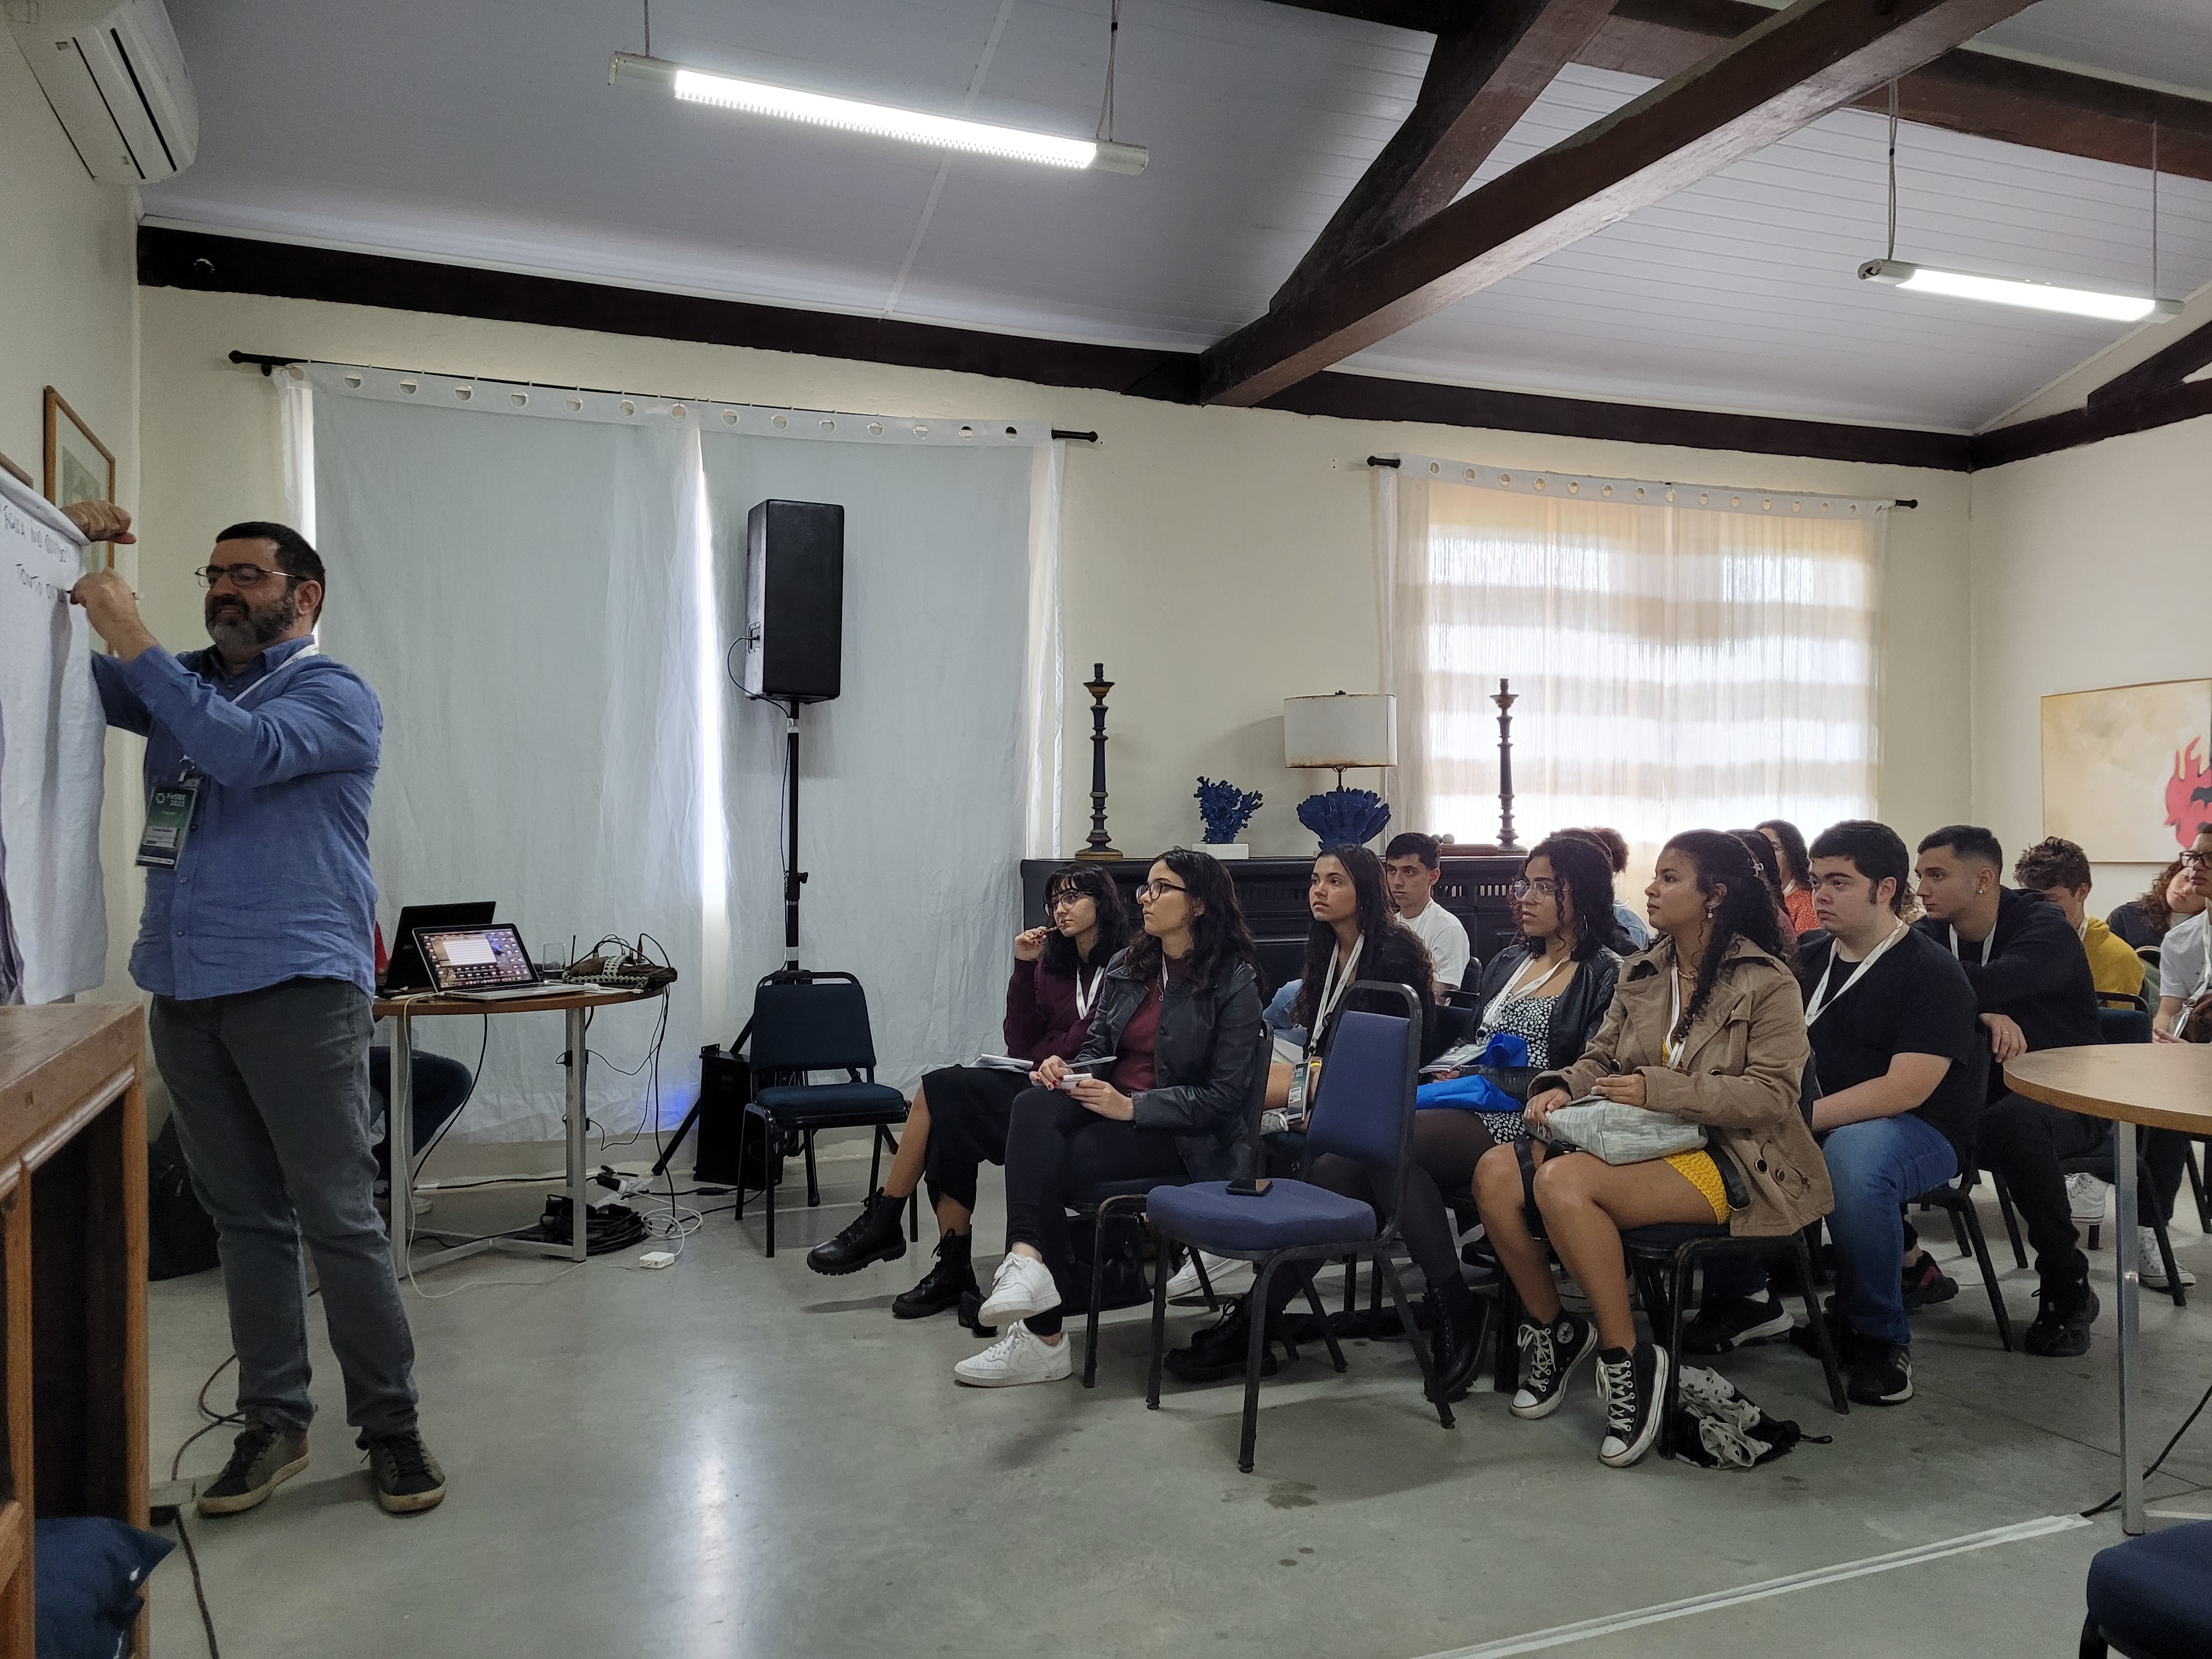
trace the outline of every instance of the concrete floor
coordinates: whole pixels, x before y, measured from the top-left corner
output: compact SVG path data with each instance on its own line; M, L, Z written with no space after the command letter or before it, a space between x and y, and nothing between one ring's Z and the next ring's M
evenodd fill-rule
M317 1325L315 1463L257 1512L191 1524L227 1656L808 1656L1248 1653L1416 1659L2087 1507L2118 1484L2110 1306L2090 1356L2057 1363L2002 1353L1978 1281L1917 1321L1917 1399L1900 1409L1830 1413L1816 1365L1784 1344L1730 1355L1722 1369L1771 1411L1836 1439L1741 1475L1657 1461L1620 1473L1596 1462L1599 1411L1586 1388L1547 1423L1516 1422L1483 1381L1446 1434L1425 1404L1402 1344L1354 1344L1340 1377L1316 1348L1264 1388L1256 1473L1237 1473L1237 1389L1169 1387L1159 1413L1142 1407L1142 1313L1109 1316L1097 1390L1073 1382L989 1393L955 1389L948 1368L975 1346L950 1316L906 1324L886 1310L927 1263L921 1255L836 1280L806 1272L804 1249L849 1219L864 1172L826 1163L823 1209L787 1212L776 1261L760 1257L757 1224L714 1214L671 1270L641 1271L633 1251L576 1268L495 1254L439 1271L410 1292L427 1434L452 1480L441 1510L404 1521L378 1512L343 1418L340 1378ZM2110 1516L2092 1526L1553 1648L1589 1659L1657 1654L2071 1655L2088 1558L2120 1534ZM229 1350L217 1274L153 1285L153 1434L157 1479L194 1425L194 1392ZM2143 1297L2144 1439L2162 1445L2212 1372L2212 1306ZM154 1639L168 1656L203 1650L181 1553L154 1577ZM2200 1425L2150 1489L2179 1508L2212 1513L2212 1428ZM455 1228L519 1225L541 1195L497 1190L441 1194L435 1220ZM221 1430L185 1454L185 1474L212 1474L228 1449ZM2212 1252L2187 1222L2182 1257L2212 1285ZM2032 1316L2032 1273L2006 1277L2015 1320ZM1001 1223L989 1198L979 1231L993 1239Z

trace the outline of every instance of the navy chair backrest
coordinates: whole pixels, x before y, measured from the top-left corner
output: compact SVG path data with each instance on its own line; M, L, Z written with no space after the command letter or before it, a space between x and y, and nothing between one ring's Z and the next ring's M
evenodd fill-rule
M1308 1127L1305 1150L1309 1158L1333 1152L1373 1168L1393 1168L1401 1162L1410 1132L1414 1067L1408 1060L1409 1044L1418 1043L1419 1020L1349 1010L1340 1014L1324 1068L1318 1098Z
M2149 1042L2152 1039L2152 1016L2140 1009L2107 1006L2098 1009L2101 1040L2106 1043Z
M755 1073L846 1070L872 1071L876 1062L864 990L848 973L812 975L794 979L770 975L757 986L749 1061Z

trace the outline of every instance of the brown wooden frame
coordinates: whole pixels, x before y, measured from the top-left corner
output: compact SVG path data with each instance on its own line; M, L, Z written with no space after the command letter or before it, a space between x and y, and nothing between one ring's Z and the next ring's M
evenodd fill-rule
M58 508L60 483L59 417L65 416L78 433L105 460L107 469L106 501L114 501L118 484L118 466L115 455L98 437L57 389L49 385L44 388L43 452L44 496ZM114 543L103 543L106 567L112 570L114 565Z

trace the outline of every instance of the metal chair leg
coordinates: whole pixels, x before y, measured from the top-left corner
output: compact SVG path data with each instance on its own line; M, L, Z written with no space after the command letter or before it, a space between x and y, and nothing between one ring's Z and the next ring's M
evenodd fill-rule
M909 1196L908 1202L909 1233L910 1242L919 1243L919 1218L921 1209L921 1188L917 1187L916 1191Z
M1092 1266L1085 1333L1085 1354L1081 1383L1087 1389L1095 1386L1103 1291L1103 1265L1107 1255L1108 1211L1103 1204L1093 1218ZM1165 1275L1155 1273L1164 1283Z
M1850 1407L1837 1355L1826 1320L1820 1307L1809 1257L1802 1234L1793 1235L1794 1252L1807 1311L1815 1337L1817 1348L1829 1385L1832 1404L1838 1414L1848 1414Z
M1387 1267L1389 1285L1402 1331L1414 1354L1424 1382L1424 1396L1434 1403L1441 1426L1450 1431L1455 1425L1454 1414L1425 1344L1422 1341L1406 1299L1395 1262L1389 1262L1380 1249L1374 1258L1378 1267Z
M2193 1199L2198 1212L2201 1230L2212 1234L2212 1194L2209 1194L2197 1153L2199 1140L2191 1139L2185 1140L2184 1155L2185 1168Z
M804 1147L808 1188L808 1204L810 1207L818 1206L820 1196L816 1160L815 1138L813 1130L810 1129L804 1133Z
M868 1195L872 1198L880 1186L880 1164L883 1144L889 1135L884 1126L878 1124L872 1139L872 1154L871 1174L868 1187ZM894 1143L894 1154L896 1150Z
M1191 1250L1192 1260L1207 1310L1218 1312L1220 1305L1218 1295L1212 1285L1204 1261L1203 1252L1193 1247Z
M2008 1191L2002 1177L1992 1175L1992 1184L1999 1201L2001 1215L2004 1222L2014 1258L2016 1268L2024 1270L2028 1265L2016 1213L2012 1204Z
M744 1179L744 1152L752 1113L740 1109L736 1159L738 1172L733 1221L740 1223L744 1220L745 1192ZM769 1167L768 1159L763 1158L764 1176Z
M1504 1272L1502 1262L1498 1289L1498 1319L1493 1363L1493 1392L1510 1395L1517 1392L1518 1331L1523 1312L1516 1290L1510 1275Z
M1656 1408L1662 1413L1656 1447L1662 1460L1672 1460L1675 1453L1673 1441L1674 1415L1680 1387L1683 1310L1688 1298L1691 1277L1695 1269L1694 1254L1678 1250L1672 1267L1663 1334L1656 1314L1653 1316L1655 1341L1662 1342L1669 1360L1668 1377Z
M1992 1308L2003 1349L2009 1353L2014 1347L2010 1318L1976 1208L1969 1200L1954 1212L1954 1218L1963 1222Z
M1268 1258L1257 1269L1249 1322L1245 1389L1238 1464L1241 1472L1250 1473L1254 1467L1261 1364L1267 1345L1265 1309L1276 1261Z
M775 1226L776 1218L775 1186L773 1166L764 1164L765 1177L765 1206L766 1224L765 1256L772 1260L775 1254ZM764 1124L764 1130L769 1127Z
M1164 1346L1164 1333L1167 1306L1167 1274L1156 1273L1151 1327L1147 1388L1146 1401L1148 1409L1158 1410L1159 1407Z
M1310 1305L1316 1319L1334 1370L1340 1374L1348 1369L1347 1364L1320 1298L1316 1281L1319 1263L1315 1263L1304 1275L1304 1288Z

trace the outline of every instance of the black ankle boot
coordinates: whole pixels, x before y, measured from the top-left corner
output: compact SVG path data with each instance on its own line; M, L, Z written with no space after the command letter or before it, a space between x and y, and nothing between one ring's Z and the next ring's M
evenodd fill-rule
M805 1257L807 1266L817 1273L842 1275L855 1272L874 1261L896 1260L906 1253L907 1245L902 1222L907 1199L891 1199L879 1188L865 1204L860 1216L837 1235L811 1249Z
M1195 1333L1188 1347L1170 1350L1164 1358L1164 1369L1184 1381L1209 1382L1244 1375L1248 1358L1252 1297L1249 1294L1235 1301L1218 1322ZM1277 1315L1269 1319L1268 1339L1262 1350L1261 1376L1273 1376L1278 1368L1273 1347Z
M1464 1396L1480 1364L1483 1322L1480 1300L1464 1284L1455 1279L1430 1286L1428 1297L1435 1313L1431 1352L1443 1399L1454 1401Z
M942 1234L936 1248L936 1261L921 1279L910 1290L894 1299L891 1308L895 1316L905 1320L927 1317L959 1304L963 1296L981 1294L971 1265L972 1235Z

